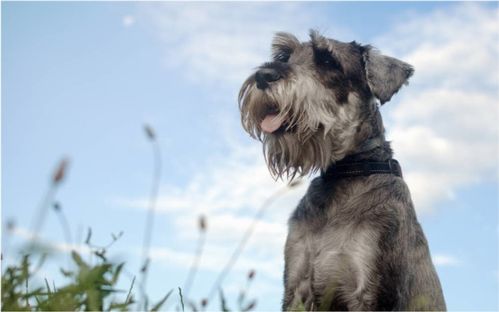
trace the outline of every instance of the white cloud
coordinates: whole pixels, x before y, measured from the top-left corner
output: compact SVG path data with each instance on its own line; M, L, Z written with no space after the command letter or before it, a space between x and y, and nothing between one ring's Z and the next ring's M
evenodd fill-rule
M243 274L255 268L259 273L275 280L280 280L282 277L282 270L283 260L282 256L269 258L263 257L253 253L243 253L232 269L232 272L236 274ZM207 245L203 253L199 266L200 269L206 270L219 273L228 260L233 251L233 248L226 246ZM150 256L154 263L159 265L163 264L167 266L175 265L182 268L189 268L193 260L193 254L189 252L183 252L170 248L152 248L150 252ZM245 255L251 254L251 257Z
M413 81L419 83L426 82L431 85L438 81L440 87L451 87L469 86L470 82L477 80L481 86L486 85L497 89L497 58L499 50L498 9L490 6L473 3L461 3L450 8L438 9L427 15L409 17L394 27L394 31L384 35L376 41L383 50L403 55L405 60L416 65L416 75Z
M414 65L416 72L409 85L394 97L399 104L393 108L387 116L388 138L392 140L394 149L405 170L405 176L412 192L418 213L431 211L441 199L451 199L460 188L496 177L497 172L498 138L499 47L498 43L499 33L498 10L476 4L464 3L446 11L438 10L426 16L415 18L401 24L377 41L382 49Z
M206 84L227 83L234 83L238 86L249 75L252 69L268 59L270 55L270 47L269 40L276 31L288 31L304 37L310 28L322 24L326 19L322 14L314 14L312 8L308 7L304 11L303 4L295 3L215 3L165 3L143 6L142 11L146 20L150 20L154 25L154 30L162 40L165 46L165 64L180 69L192 80ZM339 27L335 27L336 33L343 32Z
M251 210L256 211L269 196L287 185L282 181L275 181L271 178L263 159L261 148L256 144L248 147L241 146L228 155L223 159L208 161L215 166L208 167L205 171L198 172L185 187L181 188L171 185L163 187L157 203L157 212L166 212L206 214L230 211L234 213ZM115 199L115 203L125 206L132 207L148 208L150 201L146 198L140 199Z
M82 244L73 244L58 242L48 241L41 238L35 236L33 232L27 229L17 226L8 232L11 234L22 239L27 242L32 243L39 244L40 247L49 249L49 251L65 253L66 252L76 251L81 254L90 254L91 250L88 245Z
M201 268L218 272L225 263L255 219L255 215L269 197L275 194L281 194L272 201L259 221L233 271L241 273L256 268L267 277L277 280L282 278L283 267L282 254L287 231L287 219L306 189L308 183L304 183L294 188L288 190L285 182L275 181L271 178L263 159L261 148L258 143L250 146L240 146L227 137L229 143L232 147L232 151L225 159L209 161L217 165L197 173L185 188L171 187L163 187L157 206L157 212L174 216L172 229L179 241L194 242L199 234L196 221L199 215L205 215L207 219L206 249L201 262ZM165 260L187 269L192 262L193 252L167 248L154 248L151 253L154 260ZM149 209L148 201L145 197L141 199L115 199L116 205L145 209Z
M457 258L451 255L443 254L435 254L432 258L434 265L438 267L452 267L459 266L462 262Z
M282 181L273 181L263 160L263 156L259 145L233 147L233 151L222 160L218 161L214 160L209 163L219 163L205 171L198 172L184 189L173 186L164 186L158 200L157 213L176 213L179 230L192 233L191 228L196 226L196 217L202 214L208 216L208 225L210 231L215 231L219 228L231 228L240 233L249 225L254 215L266 200L275 193L282 193L270 205L266 210L265 219L271 222L278 222L279 226L285 225L288 215L297 204L299 199L305 191L307 182L287 191L287 183ZM118 205L148 209L148 199L119 199L115 201ZM266 224L262 222L259 226L270 231L274 224ZM224 230L219 237L226 237ZM215 235L214 232L209 235Z

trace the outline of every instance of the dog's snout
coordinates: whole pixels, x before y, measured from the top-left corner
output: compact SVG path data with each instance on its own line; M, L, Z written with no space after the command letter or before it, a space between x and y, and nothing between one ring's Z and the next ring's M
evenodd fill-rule
M257 88L262 89L262 90L268 87L269 83L279 80L281 76L277 70L270 68L265 68L258 70L255 75L256 85L257 83Z

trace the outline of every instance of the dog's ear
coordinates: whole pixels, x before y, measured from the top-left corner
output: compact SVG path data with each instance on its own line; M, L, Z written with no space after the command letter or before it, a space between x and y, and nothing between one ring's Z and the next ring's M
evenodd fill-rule
M366 76L368 84L373 94L379 99L381 104L383 104L391 99L392 96L400 89L403 84L407 84L409 79L415 71L411 65L397 59L383 55L373 47L366 46L363 54Z

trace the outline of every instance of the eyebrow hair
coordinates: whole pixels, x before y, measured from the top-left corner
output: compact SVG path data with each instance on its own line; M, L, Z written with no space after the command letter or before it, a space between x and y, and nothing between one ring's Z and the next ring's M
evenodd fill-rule
M290 55L295 49L301 45L298 39L293 35L288 33L282 32L278 32L274 37L272 44L272 57L275 58L281 55Z

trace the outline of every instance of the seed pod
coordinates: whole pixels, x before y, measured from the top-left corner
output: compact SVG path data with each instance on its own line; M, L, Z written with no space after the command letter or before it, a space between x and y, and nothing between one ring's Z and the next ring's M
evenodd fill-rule
M206 218L203 216L205 215L201 215L199 218L199 228L201 232L202 230L202 232L206 231L207 226L206 222Z
M201 307L203 307L203 308L207 306L208 302L209 301L205 298L201 300Z
M15 221L13 220L8 220L6 224L7 230L10 232L14 231L16 227Z
M152 127L147 124L145 124L144 127L144 129L148 138L151 140L155 140L155 138L156 136L154 131Z
M248 279L251 280L254 278L255 274L255 270L251 269L253 270L250 270L248 273Z
M54 173L52 180L53 184L57 184L59 183L64 179L69 162L68 158L63 158L59 163Z

